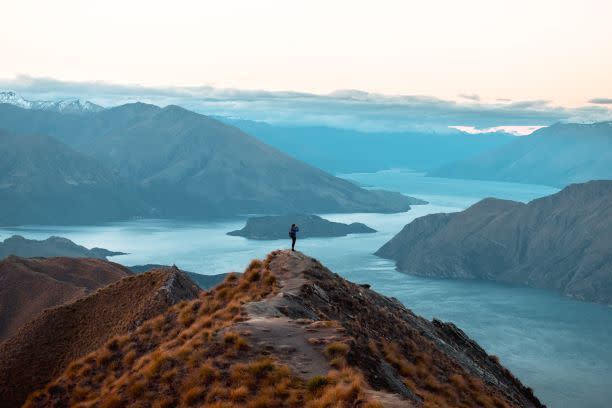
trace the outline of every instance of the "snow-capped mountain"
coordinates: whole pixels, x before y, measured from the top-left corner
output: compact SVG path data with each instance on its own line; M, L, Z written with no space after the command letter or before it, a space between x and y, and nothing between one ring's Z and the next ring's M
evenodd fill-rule
M78 99L71 99L52 101L30 101L25 99L18 94L12 91L0 91L0 103L5 103L17 106L26 109L32 109L47 110L65 113L82 113L97 112L105 109L101 106L88 101L82 101Z
M26 109L32 109L32 102L26 100L19 95L12 91L2 91L0 94L0 103L5 103L14 105Z

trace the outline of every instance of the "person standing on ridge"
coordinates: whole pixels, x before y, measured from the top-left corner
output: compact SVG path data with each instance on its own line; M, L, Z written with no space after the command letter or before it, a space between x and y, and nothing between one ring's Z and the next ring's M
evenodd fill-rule
M295 249L294 249L297 237L297 232L299 231L299 227L295 224L292 224L289 231L289 235L292 241L292 251L295 251Z

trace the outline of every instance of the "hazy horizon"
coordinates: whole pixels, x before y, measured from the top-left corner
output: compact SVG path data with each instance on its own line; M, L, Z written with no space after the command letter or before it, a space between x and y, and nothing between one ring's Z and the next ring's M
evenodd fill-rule
M0 51L4 57L0 72L0 89L13 89L26 96L40 98L81 97L106 106L138 100L162 105L177 104L202 113L282 123L321 124L365 130L394 130L435 129L458 126L474 129L525 126L545 126L558 121L592 122L612 119L612 51L608 43L612 35L612 3L601 0L497 3L484 1L408 3L393 1L378 2L375 7L365 3L343 2L261 2L231 1L218 5L185 0L168 5L161 2L120 2L115 0L93 4L70 0L47 3L8 0L3 8L3 23L0 27ZM27 35L22 31L27 20Z

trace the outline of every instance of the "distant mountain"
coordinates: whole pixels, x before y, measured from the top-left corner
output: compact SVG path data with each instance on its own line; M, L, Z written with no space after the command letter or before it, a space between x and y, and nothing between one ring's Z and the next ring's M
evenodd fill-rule
M121 252L111 251L101 248L95 248L89 249L77 244L66 238L54 236L48 238L44 240L30 240L18 235L14 235L0 242L0 259L13 255L26 258L37 257L68 257L105 259L109 256L124 255L125 253Z
M548 185L562 187L568 184L596 179L612 179L612 122L601 122L592 124L558 124L538 130L528 136L517 138L514 142L491 151L486 151L475 157L444 166L429 172L430 176L506 181Z
M206 275L198 273L187 271L181 269L181 273L182 272L189 276L193 282L197 284L200 288L204 290L209 289L215 286L220 283L226 278L228 274L224 273L211 275ZM156 264L147 264L145 265L141 265L127 266L131 271L138 274L147 272L156 269L161 269L172 268L171 266Z
M156 208L149 204L143 190L136 183L126 180L99 162L70 148L50 137L26 134L16 135L0 130L0 221L0 225L9 225L29 223L34 224L89 223L156 215Z
M0 105L0 126L18 134L45 134L54 137L86 157L94 158L90 166L98 161L98 174L110 183L111 176L101 166L118 173L113 177L132 182L150 193L144 203L135 206L132 213L144 217L156 212L158 216L178 216L209 217L242 213L358 212L397 212L409 210L410 204L420 202L397 193L366 190L294 159L233 127L173 105L165 108L138 103L125 105L86 115L66 115L45 111L24 110L10 105ZM28 139L16 137L6 149L20 149L23 154L27 153ZM143 198L145 193L133 189L108 202L132 200L133 196ZM58 173L63 165L49 160L47 155L45 161L52 173ZM23 172L24 184L31 184L29 172ZM36 214L45 213L44 208L36 212L26 207L23 211ZM41 136L30 143L43 143ZM123 219L131 214L125 209ZM31 206L40 202L30 199ZM57 214L48 219L57 221ZM35 194L42 190L32 189ZM73 197L70 193L62 197Z
M164 312L173 305L185 300L197 299L200 290L188 277L176 269L160 269L140 275L127 277L73 302L49 309L19 329L15 335L0 344L0 401L7 406L20 406L31 392L42 387L67 368L70 362L102 346L113 336L124 335L131 332L143 322ZM56 262L61 262L61 258L56 258Z
M57 258L41 259L26 259L13 256L0 261L0 341L14 334L19 327L33 319L45 309L75 300L88 294L98 288L116 281L131 274L129 270L117 264L94 259Z
M553 195L534 200L527 204L497 199L485 199L462 212L447 214L433 214L418 218L406 226L391 240L376 252L378 256L395 260L399 270L413 274L431 277L493 280L554 289L574 298L612 304L612 181L593 181L583 184L574 184Z
M13 91L0 91L0 104L11 104L26 109L45 110L63 113L70 113L75 114L97 112L104 110L103 107L88 101L82 101L78 99L73 99L50 101L31 101L25 99Z
M345 236L349 234L368 233L377 232L363 223L355 223L347 224L330 221L315 215L302 215L269 216L253 217L248 219L245 226L239 230L228 232L227 235L244 237L249 239L262 240L288 239L288 233L290 226L294 223L298 224L300 230L298 233L299 238L320 237L334 237Z
M5 354L0 354L0 387L8 383L15 392L21 388L31 389L34 383L26 374L37 376L45 362L40 356L61 362L54 378L28 397L25 408L87 405L97 407L165 406L170 407L202 406L251 407L380 407L543 408L537 397L492 356L454 325L436 320L430 321L416 315L396 300L381 295L363 285L354 284L333 273L319 262L298 252L274 251L264 260L253 260L242 276L230 276L219 286L195 299L180 303L126 334L111 338L87 355L80 353L92 344L83 333L92 330L96 341L106 327L94 330L91 325L100 323L95 315L103 322L126 311L125 305L143 297L137 292L117 300L109 295L103 305L115 304L117 309L85 307L95 294L74 305L71 312L76 327L66 334L65 345L78 351L76 360L66 365L53 346L62 337L65 320L51 316L68 317L68 305L48 317L46 326L37 322L32 328L46 327L49 345L21 338L30 345L34 355L27 355L24 348L4 348ZM121 286L126 279L100 291L100 296ZM128 279L133 283L144 275ZM42 331L33 331L35 340ZM15 349L22 354L7 354Z
M504 133L470 134L454 129L447 129L443 134L432 131L412 132L367 132L322 126L286 126L253 121L224 118L218 118L256 137L264 142L314 166L333 173L369 172L397 168L402 168L420 171L428 171L450 163L472 157L484 152L503 146L515 140L514 136Z

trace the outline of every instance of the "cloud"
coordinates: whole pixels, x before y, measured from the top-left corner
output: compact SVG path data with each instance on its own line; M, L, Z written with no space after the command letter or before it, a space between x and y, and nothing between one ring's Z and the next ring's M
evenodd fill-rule
M138 101L164 106L174 104L205 114L291 125L324 125L368 131L416 131L420 130L447 131L449 126L471 126L478 129L502 126L543 126L562 121L578 121L583 122L612 119L612 111L606 107L589 105L581 108L569 108L553 106L546 100L503 102L488 104L476 101L462 103L424 95L385 95L355 90L340 90L324 95L290 91L245 90L216 88L209 86L185 87L149 87L138 85L123 85L97 81L89 82L62 81L57 79L20 76L13 79L0 80L0 89L12 89L32 100L47 100L76 97L89 100L107 107Z
M458 96L461 98L466 99L477 102L481 99L479 95L475 94L459 94Z
M605 105L612 104L612 98L593 98L588 101L588 102L594 104L603 104Z

